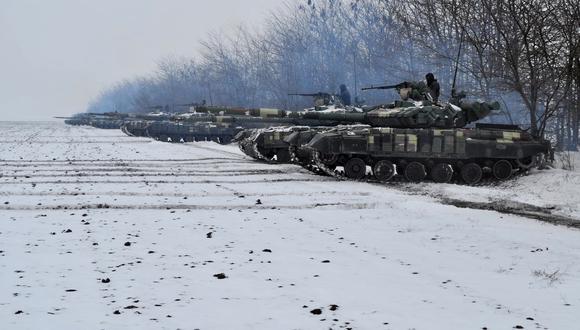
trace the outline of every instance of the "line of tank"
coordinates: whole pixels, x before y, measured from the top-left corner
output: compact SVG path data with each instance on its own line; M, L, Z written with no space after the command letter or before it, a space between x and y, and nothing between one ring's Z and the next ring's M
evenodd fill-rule
M149 114L84 114L65 120L70 125L89 125L102 128L119 128L130 136L147 136L161 141L186 142L211 140L221 143L237 142L244 153L258 160L276 163L295 162L314 172L346 179L384 181L400 178L415 182L427 179L442 183L454 181L476 184L486 177L501 180L509 179L513 174L526 171L533 167L541 167L547 162L553 160L553 151L548 141L534 137L515 125L506 125L474 123L499 111L499 104L465 100L463 95L455 95L447 102L433 102L424 83L403 82L395 85L374 86L366 89L396 89L402 99L390 103L364 108L342 105L339 98L328 93L297 94L314 97L315 107L295 112L275 109L247 109L189 104L190 112L178 114L153 113Z

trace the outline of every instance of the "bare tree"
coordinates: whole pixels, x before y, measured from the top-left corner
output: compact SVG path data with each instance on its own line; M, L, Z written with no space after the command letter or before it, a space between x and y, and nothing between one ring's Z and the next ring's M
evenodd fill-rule
M288 2L270 15L261 31L240 27L232 31L210 33L201 44L201 57L197 60L175 57L166 57L158 62L158 69L151 75L122 82L105 91L91 103L91 109L142 111L153 105L166 105L207 100L212 104L258 107L298 108L308 106L309 100L288 97L289 92L317 91L336 92L340 84L344 83L354 88L370 83L421 79L428 72L434 72L442 84L444 95L449 95L459 46L463 44L459 67L458 82L474 96L490 99L503 99L509 111L507 119L527 124L534 135L556 134L563 144L574 147L578 144L578 115L580 100L580 0L407 0L403 2L392 0L303 0ZM383 103L387 97L383 92L370 92L364 95L369 103Z

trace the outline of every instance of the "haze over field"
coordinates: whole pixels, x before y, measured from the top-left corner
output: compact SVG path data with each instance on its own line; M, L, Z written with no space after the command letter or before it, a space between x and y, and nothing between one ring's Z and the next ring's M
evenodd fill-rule
M247 24L256 29L268 12L281 4L283 0L215 0L210 2L199 0L171 0L167 1L145 0L104 1L72 0L41 1L37 0L1 0L0 5L0 69L0 112L3 120L48 120L53 116L85 111L88 102L104 88L122 79L152 71L156 66L156 61L169 55L184 56L195 56L200 40L213 30L232 28L239 24Z

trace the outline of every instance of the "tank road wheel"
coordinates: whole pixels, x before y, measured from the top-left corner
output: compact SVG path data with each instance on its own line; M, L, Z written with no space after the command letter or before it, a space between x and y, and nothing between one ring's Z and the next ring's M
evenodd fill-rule
M281 149L279 149L276 153L276 158L278 163L286 163L290 162L290 155L289 150Z
M338 160L338 154L322 154L320 158L320 161L325 165L330 166L335 165Z
M426 172L425 167L423 164L414 161L414 162L409 163L405 168L404 173L405 177L408 181L415 182L419 182L423 180L426 176Z
M519 159L516 160L516 164L522 169L527 170L535 166L537 162L537 157L533 156L530 156L530 157Z
M378 162L377 162L373 168L374 176L380 181L381 181L385 182L389 180L394 176L395 172L395 165L391 162L387 160L382 160Z
M431 174L431 176L432 180L437 183L446 183L450 182L453 176L453 168L450 164L446 163L439 163L432 167L430 174Z
M497 179L501 180L505 180L509 179L512 175L513 169L512 165L509 161L505 160L501 160L496 162L493 166L493 174Z
M481 179L483 174L482 168L476 163L470 163L463 166L460 173L463 180L468 184L474 184L478 183Z
M365 162L361 159L356 157L349 160L348 160L344 166L345 173L348 178L354 179L358 180L363 178L365 176L366 172L366 166Z

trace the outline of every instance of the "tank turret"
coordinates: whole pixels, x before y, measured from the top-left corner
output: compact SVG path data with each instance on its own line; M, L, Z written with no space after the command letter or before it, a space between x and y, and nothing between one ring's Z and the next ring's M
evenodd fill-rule
M339 122L342 124L353 123L359 123L377 127L410 128L458 128L463 127L472 122L477 121L487 116L493 110L499 109L499 102L490 103L475 101L462 101L458 106L448 103L443 105L433 104L428 101L409 102L407 101L397 101L391 104L378 107L364 113L322 113L318 112L306 113L302 117L319 120L331 120Z
M458 128L463 127L470 123L481 119L489 115L492 110L499 110L499 102L490 103L478 101L464 101L465 93L454 95L450 101L446 103L434 102L425 83L421 82L403 82L398 84L373 86L363 88L363 90L384 89L396 89L401 99L390 104L382 105L369 109L365 123L374 126L383 126L399 128L426 128L430 127L443 128Z

